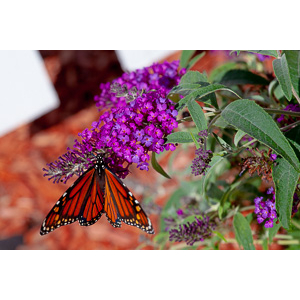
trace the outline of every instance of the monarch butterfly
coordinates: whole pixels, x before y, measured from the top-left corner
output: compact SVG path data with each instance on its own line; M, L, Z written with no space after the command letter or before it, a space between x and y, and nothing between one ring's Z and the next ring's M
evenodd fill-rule
M42 224L40 234L44 235L62 226L78 221L81 226L87 226L92 225L100 219L104 212L108 220L113 227L121 228L121 222L130 225L135 226L150 234L154 234L154 230L152 226L151 222L137 200L125 185L105 164L101 155L98 155L96 164L83 173L67 190L56 203L47 216Z

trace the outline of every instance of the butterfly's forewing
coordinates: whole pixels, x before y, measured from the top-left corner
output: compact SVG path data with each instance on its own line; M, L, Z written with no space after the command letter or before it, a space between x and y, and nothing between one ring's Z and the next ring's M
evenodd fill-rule
M104 183L97 170L98 164L94 167L89 169L78 178L74 183L60 198L46 217L42 225L40 233L42 235L49 233L59 227L79 221L80 225L85 226L91 225L100 219L103 212L104 203L103 190Z
M151 222L137 200L121 180L112 172L107 168L105 168L105 205L104 209L106 212L109 219L115 220L116 223L121 221L129 225L135 226L145 231L150 234L153 234L154 232Z

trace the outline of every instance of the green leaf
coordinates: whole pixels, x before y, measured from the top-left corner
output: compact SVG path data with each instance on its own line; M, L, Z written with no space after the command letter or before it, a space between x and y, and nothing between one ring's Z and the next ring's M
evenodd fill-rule
M190 94L196 90L197 89L202 87L202 85L198 83L183 83L179 85L172 88L172 89L169 93L168 97L174 95L172 94L177 94L185 96Z
M285 99L285 96L283 92L282 88L280 84L278 84L274 89L274 93L275 97L279 100L281 100Z
M180 62L180 68L186 68L188 64L189 61L196 51L197 50L183 50L181 55Z
M167 136L167 139L166 144L169 143L192 143L193 141L193 140L189 132L174 132Z
M187 69L189 69L193 67L199 60L205 56L206 52L205 51L197 55L192 59L190 61L188 64Z
M154 152L152 152L151 161L152 166L154 169L155 170L160 174L169 179L171 179L171 178L163 169L157 161L156 157L156 153Z
M207 76L203 73L201 73L197 71L188 71L181 79L179 85L171 90L168 96L175 94L173 93L178 93L185 96L195 91L195 87L199 88L211 85L208 81ZM217 108L218 108L216 97L214 93L210 93L209 95L205 96L203 96L202 102L206 102L212 105ZM188 92L188 88L189 86L190 90Z
M286 56L286 58L288 66L290 76L292 85L295 91L298 96L300 95L300 51L298 50L286 50L283 52Z
M225 120L221 115L214 124L214 126L222 128L229 128L227 127L235 128L232 126L227 122Z
M252 234L250 226L246 219L242 214L238 212L234 217L233 222L234 229L236 238L240 246L241 246L245 249L243 250L255 250L255 247L254 247Z
M190 134L196 147L196 149L199 149L200 148L200 144L198 143L197 138L192 131L189 131Z
M207 129L207 123L205 117L205 116L201 107L196 101L190 100L187 105L189 111L193 120L194 121L197 128L200 131Z
M231 204L226 201L231 198L229 197L231 196L233 191L243 182L241 181L237 181L229 186L225 191L221 199L220 198L219 215L220 220L222 217L222 213L228 208L229 208L230 205ZM227 205L227 208L226 207Z
M228 105L221 114L227 122L268 146L284 158L299 172L300 168L298 159L289 143L278 127L274 120L258 105L253 101L242 99L244 100L237 100Z
M263 239L262 246L263 251L264 250L268 250L268 241L267 237L264 237Z
M203 74L198 71L188 71L187 73L183 75L180 81L179 85L181 85L185 83L190 83L188 84L202 82L207 82L207 77Z
M274 220L274 224L273 227L268 229L269 231L269 244L271 244L275 236L279 230L282 226L282 225L279 221L278 225L277 222L276 224L277 220L278 219Z
M213 134L215 138L222 148L227 152L233 152L233 150L231 146L220 137L213 132Z
M239 141L243 138L242 137L246 135L246 133L241 130L238 130L236 134L235 133L234 141L234 145L237 146L238 146Z
M235 85L243 84L264 85L268 85L269 81L266 79L258 75L246 70L242 70L237 69L233 70L230 70L226 73L224 75L220 81L220 83L228 86Z
M300 125L299 125L297 126L285 133L285 135L290 143L297 156L300 162Z
M275 194L276 210L279 216L279 220L284 228L288 229L290 225L291 215L292 209L293 197L298 179L299 179L299 173L285 160L281 158L276 159L276 164L273 169L272 175L275 187Z
M160 244L163 243L168 240L169 234L168 232L162 232L158 233L153 239L153 242Z
M210 75L209 76L209 80L212 82L217 82L219 83L222 78L226 72L227 73L230 70L234 69L237 67L237 63L235 62L228 62L218 67L211 71Z
M300 144L299 144L292 140L288 138L288 142L289 141L291 146L293 149L295 153L298 158L299 162L300 160Z
M206 188L208 181L209 178L214 169L218 163L224 159L222 156L214 156L209 164L210 168L208 168L206 174L201 178L205 178L202 181L202 189L204 195Z
M225 237L219 232L217 231L213 231L214 235L215 234L222 240L226 243L227 243L227 241Z
M202 102L207 102L209 101L204 101L203 97L210 94L215 92L219 90L224 90L229 91L236 95L239 99L240 98L238 94L237 94L232 90L223 85L219 84L212 84L205 87L202 87L193 92L180 100L178 103L179 110L180 109L181 109L186 105L188 101L193 100L198 100ZM210 104L214 105L216 107L213 103Z
M260 54L270 56L276 57L277 59L278 55L278 54L276 50L243 50L241 51L246 51L248 52Z
M292 86L289 71L287 62L285 54L280 58L276 59L273 62L273 66L275 74L287 99L290 100L292 99Z

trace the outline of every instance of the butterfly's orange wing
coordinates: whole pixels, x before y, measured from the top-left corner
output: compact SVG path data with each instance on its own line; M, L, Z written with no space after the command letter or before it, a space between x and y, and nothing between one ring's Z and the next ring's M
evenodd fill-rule
M46 217L42 225L40 233L42 235L49 233L59 227L78 221L81 226L86 226L91 225L98 221L103 213L104 203L103 191L104 181L94 166L88 170L79 177L75 182L60 198Z
M107 168L105 168L105 201L104 210L109 221L113 224L113 223L118 225L112 225L116 227L121 227L121 221L129 225L135 226L145 231L150 234L153 234L154 232L151 222L137 200L121 180L113 173Z

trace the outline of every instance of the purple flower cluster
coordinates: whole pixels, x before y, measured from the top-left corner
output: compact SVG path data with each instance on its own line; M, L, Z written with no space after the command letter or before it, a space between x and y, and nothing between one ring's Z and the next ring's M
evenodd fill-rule
M67 148L68 152L59 157L56 161L47 164L48 169L43 168L44 176L48 176L48 180L53 180L53 183L57 183L61 181L61 182L66 183L68 179L75 175L80 176L84 171L86 169L90 167L94 164L93 160L95 160L95 156L91 153L78 151L77 149L73 149Z
M210 52L214 54L218 54L218 52L222 52L226 54L225 55L229 58L227 59L232 59L233 57L237 57L237 56L236 52L230 53L233 51L229 50L210 50ZM265 55L258 53L251 53L256 56L259 61L263 61L267 60L271 58L271 56ZM244 54L244 52L240 53L243 54ZM245 54L247 54L246 52Z
M176 121L176 117L178 113L172 101L166 98L166 93L162 90L158 91L152 91L143 94L132 101L126 107L112 108L111 112L105 112L100 118L98 123L86 142L90 140L97 140L96 148L105 150L108 154L107 163L113 164L116 159L120 159L128 164L135 163L142 170L148 170L149 151L159 153L165 150L176 150L173 144L165 144L165 137L171 133L179 125Z
M190 216L201 215L202 213L198 208L191 204L188 204L184 205L183 209L181 208L176 211L176 217L172 217L164 218L164 221L166 225L165 231L169 231L171 228L176 227L187 217ZM190 202L192 199L193 198L189 196L185 196L180 199L180 202L185 202L186 200ZM195 201L194 205L196 203Z
M210 150L205 150L204 143L205 145L205 139L206 139L208 135L207 130L202 130L204 131L199 132L200 139L199 137L198 141L200 145L200 148L196 149L195 153L196 155L195 159L192 162L192 167L191 165L192 170L192 174L196 175L194 176L201 175L205 175L205 173L210 166L209 165L210 162L213 155L212 151Z
M260 224L264 222L265 220L264 226L265 228L269 228L273 227L274 223L274 221L277 217L275 201L275 192L273 188L274 187L272 187L268 189L267 194L272 195L270 199L265 200L267 201L263 201L263 197L257 197L254 199L255 207L254 213L257 214L257 222Z
M47 164L48 169L43 168L45 172L44 176L49 176L55 182L61 181L65 182L75 174L79 176L86 169L94 165L97 154L103 153L106 164L123 179L129 173L128 168L133 162L142 170L148 170L149 151L159 153L165 150L175 150L175 144L165 144L166 136L171 133L173 129L177 127L176 117L178 113L173 102L166 97L171 88L179 83L181 77L187 70L181 69L178 73L179 61L160 63L156 63L149 67L129 73L125 73L119 78L110 83L99 85L102 90L100 96L95 96L96 106L107 111L100 117L98 122L92 122L92 130L86 129L80 134L81 141L75 140L73 149L68 148L68 152L60 157L54 162Z
M207 238L211 237L212 231L216 228L216 224L215 222L210 220L210 219L207 215L203 214L198 217L195 217L195 221L191 223L189 221L185 224L181 224L178 228L172 229L169 232L169 240L172 241L180 242L184 241L188 245L192 246L195 242L202 241Z
M278 119L277 117L277 122L285 124L289 124L294 122L293 117L285 115L282 114ZM298 104L289 104L283 109L286 111L300 112L300 105Z
M126 97L119 97L111 90L111 86L116 83L122 86L126 85L128 90L135 88L139 91L143 90L143 91L147 92L151 90L159 90L167 94L174 86L178 84L182 75L186 73L186 69L181 69L178 73L179 61L175 61L171 62L165 62L161 64L157 63L145 68L136 70L136 71L129 73L124 73L121 77L116 79L111 83L100 84L101 94L94 97L97 107L101 110L110 106L114 107L119 107L126 106Z
M148 170L149 151L159 153L165 150L175 150L175 144L165 144L165 139L167 135L171 133L173 129L179 127L176 118L178 113L172 101L166 98L166 92L162 90L144 93L123 107L113 108L101 115L98 122L93 122L91 130L86 129L78 135L82 137L82 141L75 140L74 148L54 163L48 164L49 170L44 169L50 177L57 181L64 175L65 181L74 174L74 165L83 162L80 169L76 168L79 174L84 168L92 165L93 152L97 153L101 152L107 154L104 158L109 167L121 177L125 178L129 172L128 168L133 162L142 170ZM127 162L126 168L122 165Z
M267 55L263 55L258 53L254 53L258 60L260 61L264 61L270 59L271 57Z
M273 227L274 223L274 221L277 217L276 207L275 200L275 192L273 187L271 187L267 190L267 194L270 195L271 199L266 199L268 200L264 201L264 197L257 197L254 199L255 207L254 213L257 214L257 220L259 224L265 222L264 225L265 228L269 228ZM300 200L298 195L296 191L293 197L292 214L293 214L297 213Z
M292 215L293 215L298 212L299 202L300 204L300 198L297 192L297 189L293 196L293 202L292 211ZM298 190L299 192L299 189Z

